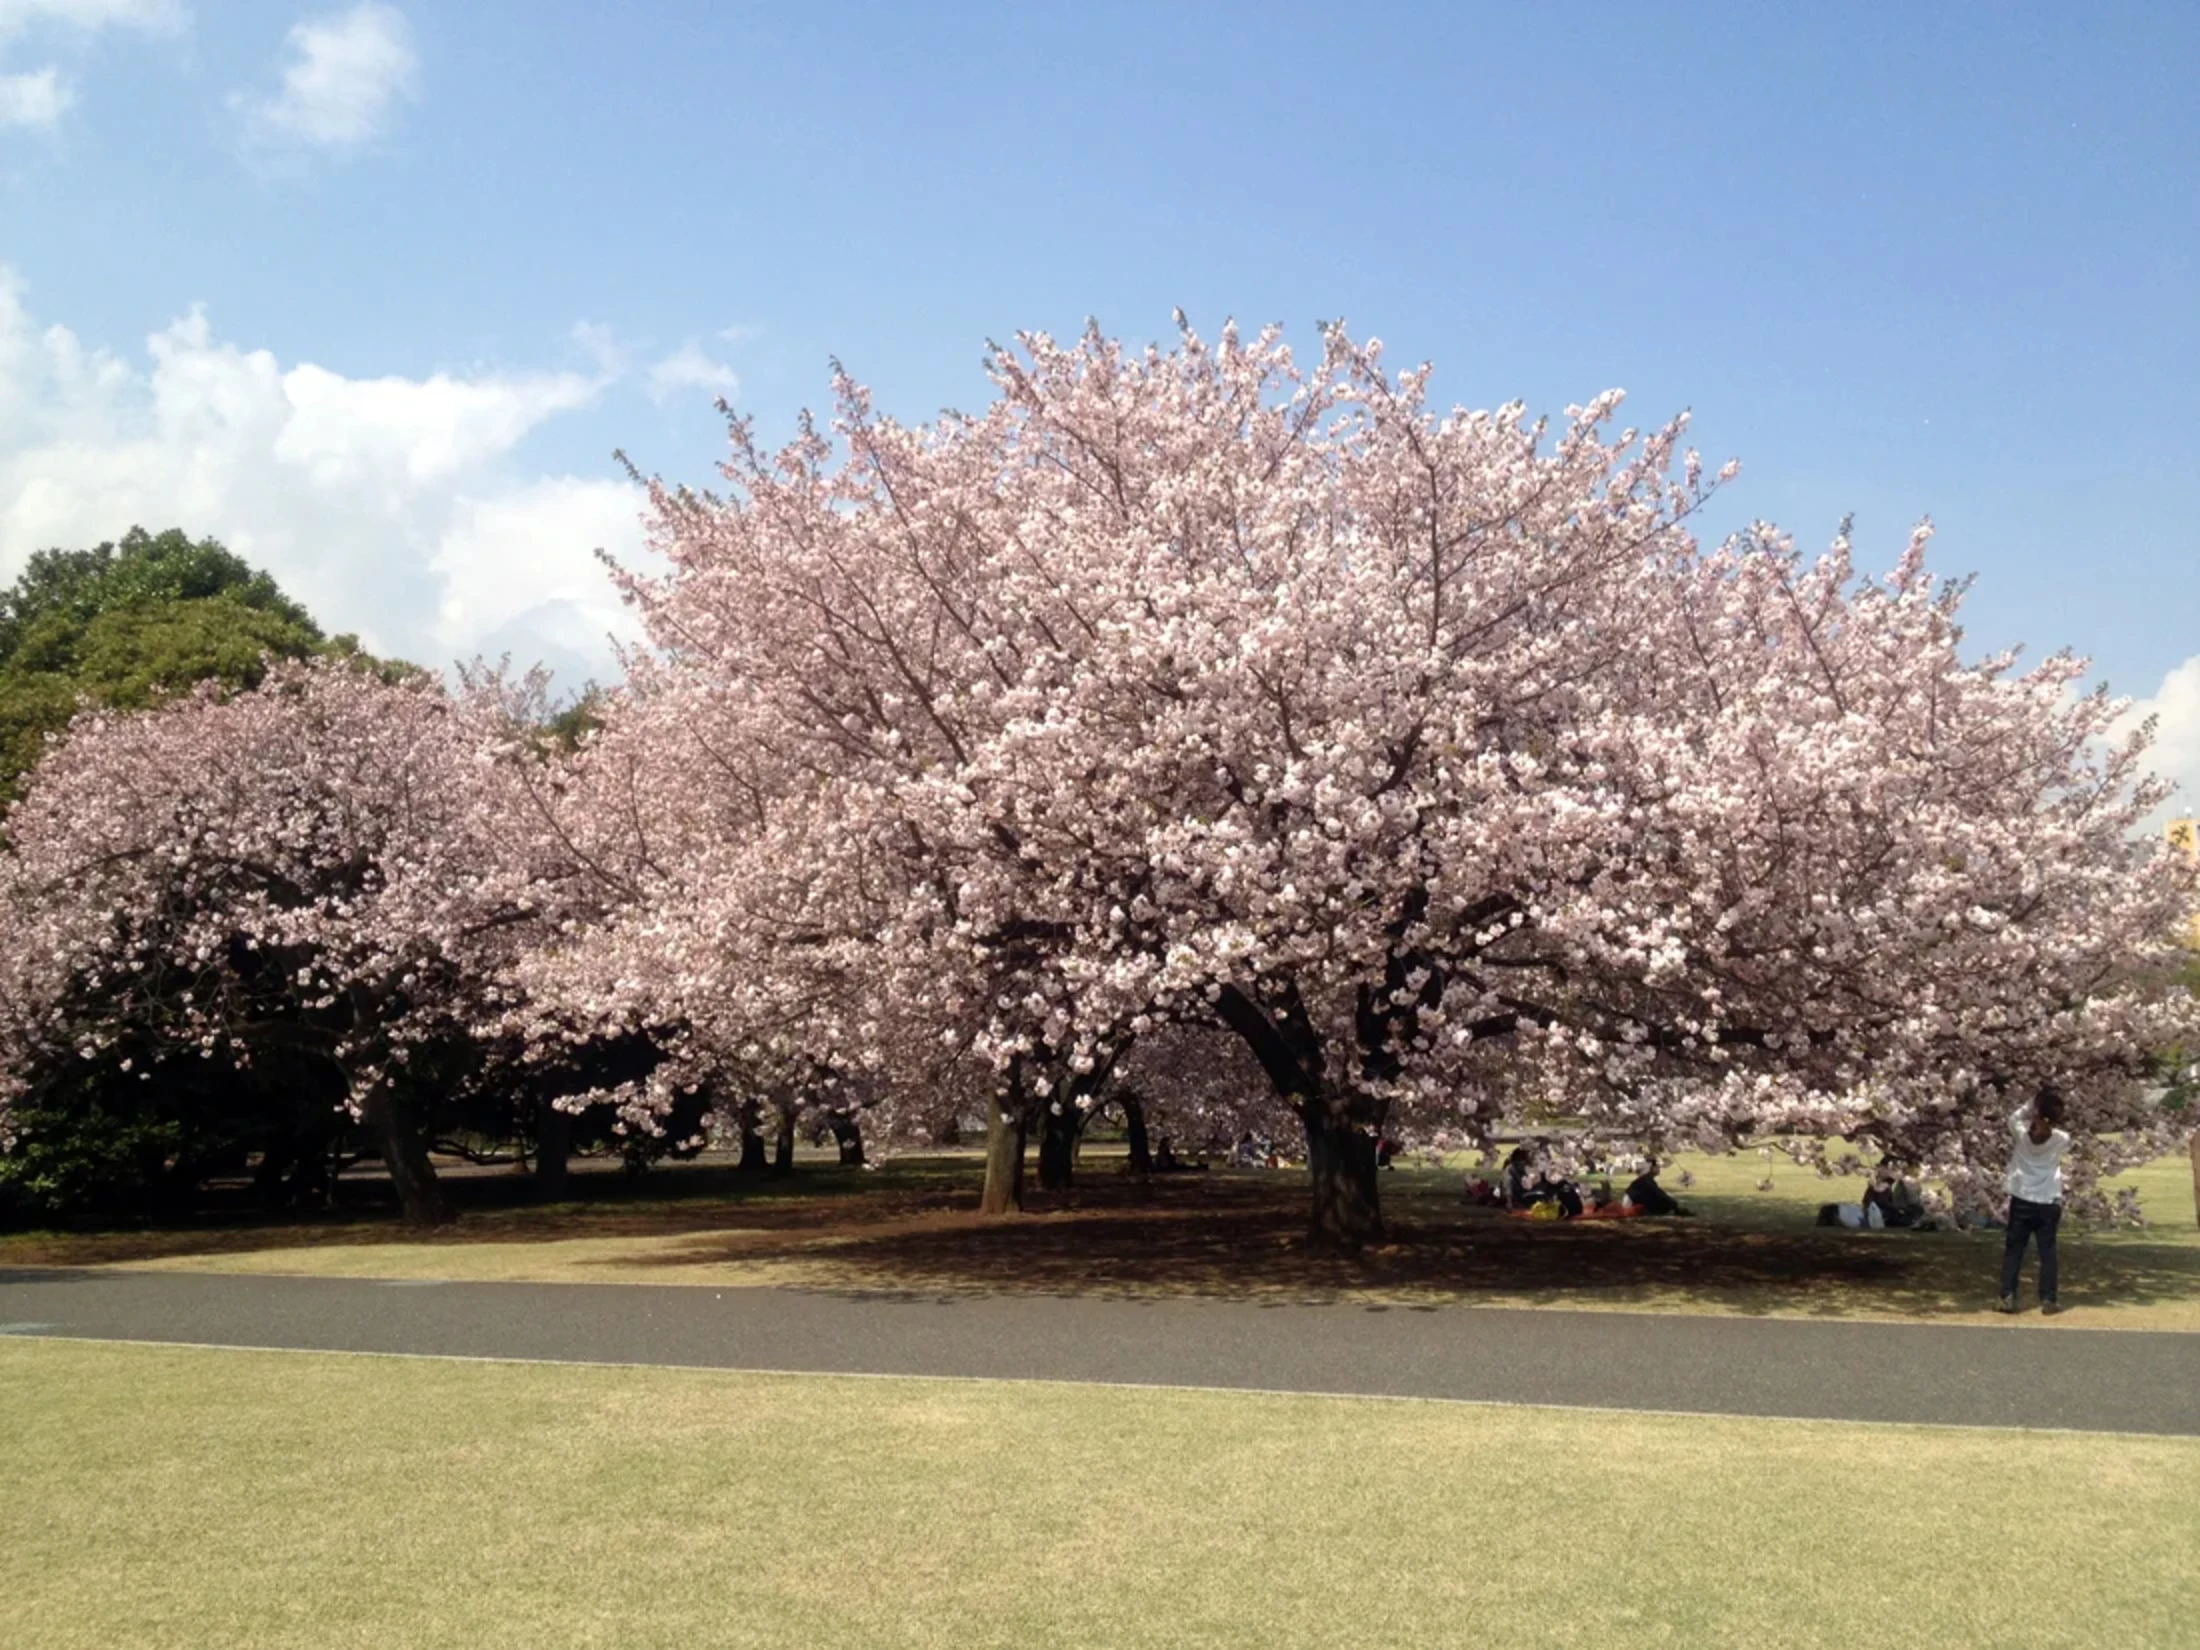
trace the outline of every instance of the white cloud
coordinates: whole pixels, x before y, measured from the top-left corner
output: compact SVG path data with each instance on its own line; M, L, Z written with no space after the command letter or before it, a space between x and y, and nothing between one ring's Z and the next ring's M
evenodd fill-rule
M709 356L692 338L671 354L657 361L649 370L648 381L651 395L661 403L684 390L708 391L717 396L730 397L738 392L740 380L733 369Z
M492 658L508 652L522 665L540 659L553 664L572 687L589 674L609 676L608 633L630 641L638 634L632 612L622 606L594 550L600 545L631 565L641 552L640 491L628 483L550 476L483 496L458 497L428 561L442 593L436 628L441 635L470 639L470 649Z
M2157 718L2155 742L2149 753L2151 769L2179 786L2164 816L2189 817L2200 813L2200 655L2194 655L2169 671L2151 698L2133 703L2127 721L2129 726L2150 715Z
M630 352L611 325L584 321L575 324L569 335L575 346L593 362L601 373L609 377L623 376L630 362Z
M189 15L180 0L0 0L0 40L40 23L71 27L89 33L111 27L133 29L150 33L165 33L183 28Z
M631 635L631 619L592 555L599 544L628 562L644 555L640 490L623 481L527 474L517 454L530 429L592 401L610 380L565 372L354 378L221 340L198 309L148 338L142 365L82 344L67 327L36 325L15 279L0 268L0 583L11 578L34 549L112 539L133 524L214 536L271 573L331 630L356 630L371 648L440 667L479 653L553 662L564 681L613 674L607 634Z
M19 127L50 130L75 101L74 89L61 77L58 68L50 66L38 71L16 74L0 74L0 128Z
M469 381L438 374L426 379L348 379L310 364L300 364L284 376L283 388L292 413L275 445L277 457L306 469L320 485L340 486L369 477L402 478L401 485L442 482L514 448L529 430L547 418L588 404L600 385L572 372Z
M87 36L112 27L157 34L181 29L189 19L179 0L0 0L0 46L43 25L51 32L66 28ZM51 131L77 102L75 84L51 63L37 69L0 73L0 130L11 128Z
M230 104L243 116L247 138L264 148L342 151L367 145L385 131L399 101L417 96L419 61L408 22L394 6L369 0L350 9L297 24L287 33L292 56L283 70L280 91L263 99L234 94Z

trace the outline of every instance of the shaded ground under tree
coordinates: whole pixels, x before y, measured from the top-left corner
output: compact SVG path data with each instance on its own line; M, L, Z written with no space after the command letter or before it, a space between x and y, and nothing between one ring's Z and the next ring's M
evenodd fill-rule
M518 1170L456 1169L444 1184L464 1216L453 1229L428 1235L400 1223L386 1189L368 1176L346 1184L347 1206L318 1219L273 1221L211 1206L191 1224L127 1233L21 1236L0 1240L0 1265L165 1262L266 1251L407 1245L410 1256L477 1245L542 1246L546 1275L603 1281L765 1281L832 1290L916 1296L1021 1293L1352 1301L1403 1308L1489 1299L1552 1305L1695 1307L1747 1312L1969 1314L1988 1303L2000 1233L1854 1233L1813 1229L1800 1202L1690 1193L1699 1219L1579 1223L1522 1222L1462 1204L1454 1175L1411 1171L1385 1176L1389 1240L1353 1258L1311 1252L1305 1241L1303 1173L1261 1171L1128 1177L1089 1161L1068 1191L1030 1190L1023 1218L985 1219L973 1212L977 1156L897 1161L880 1172L835 1166L828 1147L787 1178L759 1176L714 1159L629 1176L595 1158L575 1164L576 1201L545 1209ZM2200 1303L2200 1251L2173 1210L2162 1233L2071 1234L2071 1296L2141 1306ZM557 1245L591 1239L584 1259L562 1260Z

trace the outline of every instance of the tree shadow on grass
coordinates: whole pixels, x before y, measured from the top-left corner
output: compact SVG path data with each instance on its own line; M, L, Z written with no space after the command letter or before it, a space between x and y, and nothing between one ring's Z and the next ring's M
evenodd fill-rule
M1148 1187L1099 1179L1065 1194L1037 1196L1023 1219L985 1220L962 1208L878 1210L880 1220L705 1234L615 1263L623 1270L797 1261L817 1271L822 1290L915 1299L1007 1294L1130 1299L1217 1298L1284 1304L1359 1301L1374 1307L1490 1303L1590 1307L1693 1307L1751 1314L1950 1316L1974 1314L1991 1303L2001 1248L1999 1233L1858 1233L1816 1229L1788 1212L1747 1205L1691 1219L1547 1223L1515 1220L1404 1184L1388 1200L1387 1241L1356 1256L1322 1255L1305 1245L1306 1191L1297 1177L1277 1175L1159 1178ZM2077 1299L2144 1305L2200 1302L2200 1250L2167 1246L2086 1246L2081 1235L2066 1243L2065 1271Z
M441 1183L460 1218L448 1227L420 1228L403 1224L385 1180L373 1174L345 1181L341 1207L309 1214L257 1212L220 1187L193 1218L123 1230L39 1231L0 1235L0 1265L91 1266L308 1248L409 1244L549 1243L577 1239L656 1238L734 1229L794 1232L921 1216L973 1204L974 1186L967 1164L917 1159L879 1172L812 1164L785 1178L741 1172L720 1163L679 1163L632 1177L610 1166L590 1165L573 1174L572 1197L553 1203L540 1202L529 1177L511 1172L444 1170Z
M635 1240L631 1249L562 1260L570 1275L737 1283L744 1266L775 1282L854 1295L943 1300L985 1295L1229 1299L1275 1305L1352 1301L1379 1308L1476 1304L1712 1310L1757 1315L1961 1317L1990 1305L2001 1250L1999 1233L1855 1233L1814 1228L1806 1204L1738 1196L1690 1196L1697 1220L1529 1223L1462 1205L1452 1176L1407 1172L1383 1177L1389 1240L1353 1258L1313 1253L1306 1246L1307 1185L1299 1173L1222 1171L1134 1180L1089 1165L1066 1193L1032 1192L1028 1215L999 1221L974 1214L980 1166L967 1158L901 1159L875 1172L811 1163L787 1179L746 1175L712 1162L671 1165L634 1179L600 1167L576 1177L576 1200L539 1206L525 1177L509 1173L450 1174L447 1185L463 1216L455 1226L426 1232L402 1225L390 1209L351 1210L313 1220L250 1218L215 1210L193 1226L119 1233L21 1235L0 1239L0 1266L81 1266L329 1247ZM2066 1235L2065 1296L2077 1304L2200 1306L2200 1246ZM734 1277L698 1277L698 1268L726 1268Z

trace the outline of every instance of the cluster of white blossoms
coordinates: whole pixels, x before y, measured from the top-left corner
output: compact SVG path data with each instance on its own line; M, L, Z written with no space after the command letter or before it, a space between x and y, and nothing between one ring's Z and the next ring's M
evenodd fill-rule
M1962 1185L1998 1153L2011 1097L2058 1082L2085 1137L2073 1185L2161 1145L2148 1062L2194 1028L2174 941L2196 904L2193 870L2137 829L2162 797L2110 699L2072 695L2081 663L1962 657L1957 587L1926 572L1922 531L1887 578L1859 577L1844 541L1811 560L1767 526L1707 551L1688 528L1711 489L1684 429L1616 430L1616 394L1546 427L1521 411L1432 413L1425 368L1396 375L1338 326L1303 370L1273 332L1132 353L1092 331L1070 347L1035 334L993 354L994 403L920 428L893 423L844 375L835 419L771 453L736 419L724 495L650 487L655 574L612 569L651 640L576 752L537 752L493 690L458 697L303 671L258 694L79 725L11 820L0 989L9 1037L102 1047L145 977L175 1038L241 1038L239 943L281 951L293 1006L354 1001L341 1052L369 1085L411 1042L457 1024L523 1052L639 1029L663 1051L650 1079L589 1094L648 1121L697 1088L731 1105L858 1107L887 1139L978 1109L1019 1130L1135 1077L1148 1106L1226 1134L1282 1109L1305 1129L1320 1228L1346 1238L1374 1229L1373 1140L1482 1142L1531 1110L1613 1144L1728 1146L1766 1134L1853 1140Z

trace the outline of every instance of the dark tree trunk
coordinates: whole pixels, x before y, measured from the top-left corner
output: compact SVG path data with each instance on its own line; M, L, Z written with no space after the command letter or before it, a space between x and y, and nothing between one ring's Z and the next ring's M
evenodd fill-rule
M1336 1117L1317 1103L1301 1109L1307 1141L1313 1200L1309 1245L1317 1249L1351 1253L1382 1239L1376 1135L1347 1119Z
M1043 1190L1056 1191L1067 1189L1072 1183L1080 1117L1078 1109L1064 1101L1057 1109L1052 1104L1042 1111L1038 1161L1038 1183Z
M770 1173L775 1177L784 1177L793 1174L796 1126L794 1108L782 1107L779 1112L779 1123Z
M571 1144L571 1115L546 1098L542 1103L537 1132L535 1176L535 1190L537 1197L544 1201L555 1201L563 1198L567 1193Z
M308 1060L287 1064L281 1078L296 1098L293 1134L295 1156L285 1193L285 1203L294 1208L320 1208L333 1206L342 1140L339 1124L342 1086L332 1069Z
M290 1205L299 1208L324 1208L334 1204L335 1162L336 1147L332 1132L320 1132L308 1136L290 1180L288 1198Z
M1333 1102L1324 1049L1295 987L1287 984L1265 1004L1235 988L1226 988L1216 1004L1220 1019L1242 1037L1271 1080L1279 1097L1298 1111L1306 1133L1312 1197L1309 1246L1350 1253L1382 1238L1377 1169L1377 1139Z
M364 1108L364 1119L377 1139L406 1223L421 1226L445 1225L455 1218L434 1171L410 1105L389 1087L378 1088Z
M299 1144L293 1130L278 1130L269 1135L253 1177L254 1199L263 1209L283 1208L292 1195L292 1176L299 1163Z
M342 1089L328 1068L279 1047L265 1051L254 1063L253 1081L263 1097L270 1122L262 1143L262 1156L254 1174L254 1195L261 1206L270 1209L309 1205L326 1197L331 1143Z
M1127 1167L1129 1173L1139 1176L1151 1175L1153 1165L1151 1146L1142 1100L1135 1094L1125 1093L1120 1098L1126 1121L1129 1153Z
M295 1156L284 1191L284 1203L294 1208L321 1208L332 1204L338 1142L335 1106L310 1099L301 1109L294 1136Z
M1009 1095L996 1091L989 1104L987 1153L980 1214L995 1216L1021 1212L1023 1205L1023 1168L1027 1122L1021 1103L1020 1083Z
M741 1145L738 1168L740 1172L761 1174L766 1172L769 1166L767 1147L759 1127L761 1110L753 1100L742 1104L738 1111Z
M863 1166L865 1162L864 1147L860 1127L855 1117L848 1113L831 1113L826 1120L838 1148L840 1166Z

